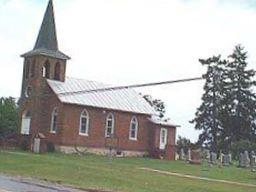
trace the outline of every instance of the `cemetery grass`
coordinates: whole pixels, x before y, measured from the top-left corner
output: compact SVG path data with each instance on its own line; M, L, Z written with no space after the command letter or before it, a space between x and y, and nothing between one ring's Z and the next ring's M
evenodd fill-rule
M157 173L153 173L138 169L144 167L192 175L210 178L241 182L246 183L256 184L256 174L247 169L240 169L233 166L227 168L211 167L204 165L200 166L187 164L181 161L169 161L157 160L146 158L113 158L110 162L110 158L92 155L81 156L75 155L66 155L58 153L42 154L42 155L25 152L15 152L0 151L0 172L11 175L18 175L40 179L78 187L85 189L100 189L113 191L136 192L197 192L240 192L244 191L251 192L256 190L256 188L239 186L235 185L204 181L164 175Z

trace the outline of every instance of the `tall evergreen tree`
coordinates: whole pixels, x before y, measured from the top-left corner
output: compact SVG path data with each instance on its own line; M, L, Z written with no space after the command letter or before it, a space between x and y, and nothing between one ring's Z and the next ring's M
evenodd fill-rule
M208 145L212 150L217 151L221 150L226 151L233 149L236 144L242 141L256 142L256 96L252 89L256 84L254 80L255 72L256 71L247 69L247 52L244 51L244 48L239 45L234 48L234 50L227 60L221 60L220 56L216 57L215 56L205 60L199 60L202 64L207 66L207 71L204 76L206 80L204 87L205 92L202 97L202 105L197 109L196 116L192 121L195 125L195 129L201 130L202 132L199 137L198 143Z
M205 92L202 97L202 103L196 112L195 117L190 123L195 123L195 129L202 131L199 137L198 144L205 145L214 151L217 151L219 147L219 141L223 131L223 127L221 119L222 115L223 95L224 95L223 90L223 84L226 72L224 67L226 64L226 60L222 60L220 56L214 56L207 59L200 59L199 61L202 65L207 66L207 71L204 77L206 81L204 87Z
M229 117L227 122L226 122L229 127L227 133L226 138L229 142L229 146L241 140L248 140L252 142L256 142L256 126L255 122L256 118L256 96L252 89L256 84L254 80L255 72L254 70L247 70L247 53L242 46L239 45L235 47L233 53L229 56L229 60L226 66L227 72L226 88L228 87L227 103L229 108Z

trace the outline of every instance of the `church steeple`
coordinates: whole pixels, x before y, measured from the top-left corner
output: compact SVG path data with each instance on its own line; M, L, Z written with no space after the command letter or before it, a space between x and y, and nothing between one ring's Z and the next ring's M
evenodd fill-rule
M37 49L44 48L49 50L53 50L57 51L58 49L58 45L56 32L55 21L54 15L53 4L52 0L50 0L47 7L43 20L39 33L37 39L34 49L34 50Z
M32 51L30 51L22 55L22 57L25 57L37 55L42 55L51 57L59 59L67 60L71 58L70 57L59 51L57 38L55 22L53 4L52 0L49 0L49 1L43 20L35 45Z

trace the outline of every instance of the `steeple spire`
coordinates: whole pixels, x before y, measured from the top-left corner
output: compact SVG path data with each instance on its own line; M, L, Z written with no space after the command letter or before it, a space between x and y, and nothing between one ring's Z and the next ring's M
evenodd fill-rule
M43 55L52 57L66 60L71 58L59 51L58 46L57 36L55 22L54 14L53 1L49 0L49 2L46 10L44 16L42 24L33 50L29 52L22 55L23 57L35 55Z
M37 49L44 48L50 50L58 50L58 45L56 32L55 21L54 15L53 4L52 0L49 0L49 1L44 17L39 33L37 39L34 49L34 50Z

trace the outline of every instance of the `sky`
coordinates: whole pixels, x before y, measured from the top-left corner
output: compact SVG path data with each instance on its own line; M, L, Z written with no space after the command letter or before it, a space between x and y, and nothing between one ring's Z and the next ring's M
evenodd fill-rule
M225 57L232 52L235 45L242 44L248 52L249 67L255 69L256 55L256 0L92 0L54 0L55 13L59 46L60 50L73 58L67 63L67 76L98 81L114 85L125 85L172 80L195 77L199 77L207 70L198 62L198 58L206 58L220 54ZM23 61L20 55L32 49L34 45L41 24L48 0L0 0L0 96L11 96L16 97L20 95ZM197 140L199 132L194 130L194 125L189 123L193 118L197 108L201 102L204 81L192 82L136 89L143 94L150 94L155 98L163 100L166 105L167 111L166 117L170 117L172 123L180 125L176 134L189 138L193 141Z

